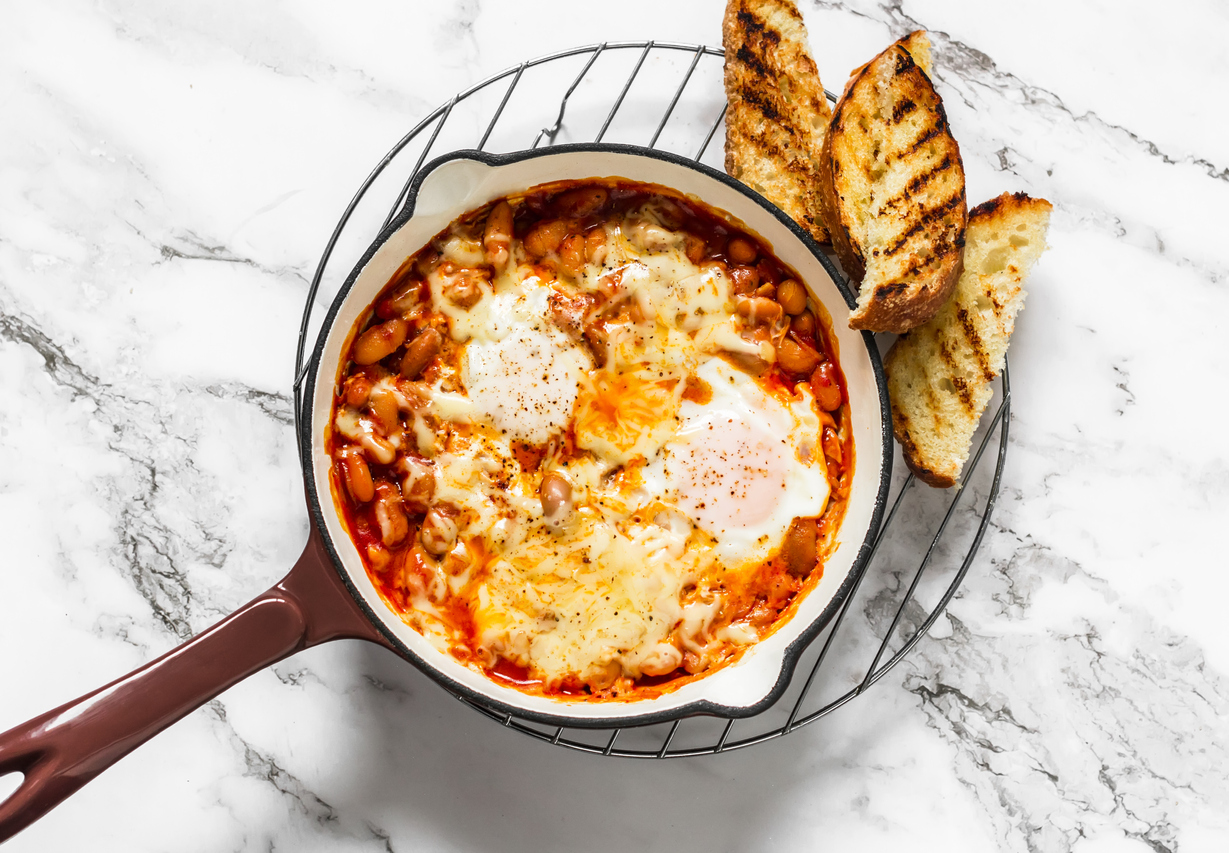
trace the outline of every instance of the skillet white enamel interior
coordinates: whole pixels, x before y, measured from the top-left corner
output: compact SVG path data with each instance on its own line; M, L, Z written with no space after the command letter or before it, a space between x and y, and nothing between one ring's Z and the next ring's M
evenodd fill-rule
M786 685L797 655L835 612L857 568L868 558L872 538L881 520L890 464L885 426L886 398L878 356L871 337L847 328L847 300L834 281L828 260L821 261L800 231L772 206L724 175L676 157L627 146L569 146L503 157L461 152L427 166L407 204L413 211L396 219L338 297L322 330L309 383L312 501L342 575L374 621L401 652L453 690L495 708L536 720L564 725L611 725L654 721L690 713L751 714L775 700ZM335 509L329 482L330 461L324 446L325 427L330 417L342 350L351 329L401 264L458 216L498 198L554 181L614 177L666 186L723 211L766 242L778 258L798 272L812 294L831 315L850 402L856 463L849 503L836 550L826 562L822 581L804 597L791 621L745 652L737 663L661 696L631 701L586 702L529 695L491 680L438 650L383 603Z

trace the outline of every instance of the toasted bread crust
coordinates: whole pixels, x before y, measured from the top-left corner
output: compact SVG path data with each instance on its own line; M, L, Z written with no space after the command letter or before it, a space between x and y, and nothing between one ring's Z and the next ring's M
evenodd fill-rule
M1044 199L1035 199L1022 192L1003 193L999 196L982 203L970 210L969 217L971 221L976 217L980 225L1004 225L1013 218L1030 213L1041 215L1049 213L1052 209L1051 203Z
M844 122L844 95L838 103L823 143L819 162L817 190L822 218L828 230L832 247L846 273L854 284L860 283L865 273L865 265L860 253L851 240L848 228L853 226L841 204L836 189L836 179L841 170L840 164L835 162L832 151L833 127L838 121ZM846 93L869 66L869 62L856 77L852 78L846 88Z
M931 52L929 39L925 31L915 31L893 43L906 49L928 78L933 79L931 60ZM869 62L849 72L851 79L865 70L870 63Z
M908 416L904 409L893 404L891 408L893 423L893 435L901 447L903 458L909 470L921 481L935 488L948 488L954 485L960 469L939 472L928 467L925 455L914 441L909 426Z
M816 66L809 52L806 32L800 12L791 0L729 0L723 21L723 42L725 49L725 84L729 105L726 115L725 166L727 173L764 195L819 241L828 242L816 192L816 163L824 131L831 113Z
M951 293L961 272L967 211L962 160L939 96L910 48L929 58L929 45L923 33L911 33L854 73L835 109L820 154L818 169L820 207L836 253L850 279L860 285L859 304L849 319L852 329L902 333L932 318Z
M932 280L918 285L902 284L890 284L877 287L865 307L851 313L849 324L852 329L902 334L926 322L934 316L951 295L963 269L963 251L945 250L945 254L938 269L934 270Z
M992 395L990 383L1002 370L1016 315L1023 306L1025 277L1044 249L1051 204L1021 193L1004 195L978 206L970 213L966 252L967 266L951 299L933 319L898 339L885 358L894 433L908 468L923 482L942 489L956 484L968 455L973 434Z

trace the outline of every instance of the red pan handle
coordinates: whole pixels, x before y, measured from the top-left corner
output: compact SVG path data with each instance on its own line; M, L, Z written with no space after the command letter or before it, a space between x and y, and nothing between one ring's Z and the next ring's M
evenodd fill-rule
M389 645L368 620L340 580L314 527L305 550L285 578L223 621L156 660L106 686L0 734L0 776L17 771L25 775L21 786L0 805L0 843L17 834L136 747L249 675L304 648L335 639L358 638Z

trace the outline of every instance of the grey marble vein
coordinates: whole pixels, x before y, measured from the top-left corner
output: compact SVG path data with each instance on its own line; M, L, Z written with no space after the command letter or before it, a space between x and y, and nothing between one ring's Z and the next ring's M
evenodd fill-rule
M1229 591L1220 533L1229 511L1229 464L1218 417L1229 265L1223 234L1229 191L1225 120L1215 111L1183 117L1189 78L1218 93L1229 81L1215 55L1189 52L1184 31L1229 41L1226 16L1198 0L1157 10L1131 3L1111 13L1082 1L1038 5L1062 35L1110 13L1128 68L1058 64L1069 38L1005 52L1004 32L1032 38L1008 8L817 0L801 5L827 87L892 39L931 24L937 80L969 174L970 201L1020 189L1055 202L1050 248L1033 278L1012 346L1012 423L1002 491L980 552L947 610L898 666L846 706L782 739L721 757L656 763L604 760L532 742L470 711L397 657L351 642L311 649L238 685L124 760L5 848L9 850L628 850L808 850L819 848L1194 853L1229 848L1229 641L1222 610ZM560 0L520 4L370 4L356 10L224 1L200 9L125 0L94 6L56 0L0 10L0 391L0 532L11 555L0 574L0 729L21 721L159 655L269 587L296 558L307 531L289 391L302 301L324 244L358 184L407 129L455 92L526 58L605 39L719 43L720 0L593 9ZM860 684L952 496L914 485L810 701L836 697ZM886 648L886 660L920 629L953 579L985 505L994 439ZM560 92L580 68L572 65L511 98L491 145L523 145L554 118ZM356 214L326 275L326 291L347 275L405 179L398 172ZM610 68L576 91L561 138L589 132L628 70L612 55ZM721 106L720 67L698 70L673 133L710 125ZM439 150L476 141L498 100L481 95L457 107ZM631 93L617 132L632 138L662 107L652 87ZM1178 106L1108 97L1138 79L1154 79ZM693 720L677 737L706 737L708 720Z

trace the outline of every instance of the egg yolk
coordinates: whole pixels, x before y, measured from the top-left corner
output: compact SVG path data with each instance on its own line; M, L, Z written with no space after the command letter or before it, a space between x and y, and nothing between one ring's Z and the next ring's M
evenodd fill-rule
M679 490L677 505L702 528L715 536L737 529L745 529L765 523L775 511L781 493L787 483L790 453L782 453L783 442L762 430L758 425L735 411L719 411L710 413L688 425L672 448L672 455L679 463L675 481Z

